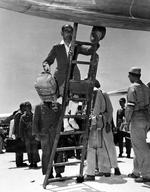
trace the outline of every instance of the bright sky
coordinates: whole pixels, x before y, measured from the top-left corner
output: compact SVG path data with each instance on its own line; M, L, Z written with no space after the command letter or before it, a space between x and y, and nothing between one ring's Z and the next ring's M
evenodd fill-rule
M0 113L10 113L17 109L21 102L29 100L34 105L40 102L40 100L34 88L34 83L37 76L42 70L41 64L54 44L59 43L61 40L60 30L62 25L68 23L56 20L51 20L22 14L0 9L0 86L1 90L0 97ZM146 83L150 81L149 75L150 73L150 67L149 63L150 59L150 32L135 31L107 28L107 32L106 36L102 42L98 53L100 56L100 62L98 67L97 78L100 80L102 88L106 91L111 91L128 87L130 83L128 79L128 70L133 66L137 66L142 68L142 80ZM89 40L89 38L91 27L87 26L79 25L78 40ZM81 68L82 77L86 77L85 69Z

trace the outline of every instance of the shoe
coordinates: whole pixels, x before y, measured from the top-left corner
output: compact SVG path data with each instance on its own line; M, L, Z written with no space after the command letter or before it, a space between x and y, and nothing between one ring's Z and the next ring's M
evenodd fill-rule
M95 176L98 176L99 172L99 169L97 167L95 170Z
M25 167L29 166L25 163L24 163L17 165L17 167Z
M120 169L117 167L118 168L114 168L114 175L121 175Z
M146 178L140 177L138 178L137 179L136 177L135 182L140 183L150 182L150 178Z
M95 176L93 175L87 175L84 177L84 181L95 181Z
M127 155L126 158L131 158L130 155Z
M69 122L69 123L73 129L74 129L78 130L79 128L78 124L76 123L74 119L70 119Z
M120 158L123 157L122 154L119 154L118 158L119 156Z
M37 163L33 163L32 166L32 168L37 168Z
M63 120L64 124L64 132L69 131L74 131L74 130L69 124L68 119L65 119Z
M62 177L61 173L57 173L56 176L56 178L62 178Z
M111 173L104 173L102 174L106 177L110 177L111 175Z
M69 125L66 127L64 127L64 132L70 131L74 131L74 129Z
M128 173L128 177L136 179L141 177L139 176L141 175L136 175L133 173L129 174Z
M32 162L29 166L29 168L33 168L33 164Z
M97 176L101 176L100 177L104 176L104 173L102 172L98 172L94 174Z
M49 176L49 180L50 179L54 178L53 174L50 174Z

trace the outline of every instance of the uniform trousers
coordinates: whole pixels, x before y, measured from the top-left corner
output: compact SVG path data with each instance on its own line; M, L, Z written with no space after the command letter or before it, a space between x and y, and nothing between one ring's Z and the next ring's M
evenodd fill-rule
M149 124L147 120L146 119L134 118L131 122L130 127L131 125L131 140L134 152L134 168L133 173L135 173L137 175L141 174L141 176L150 178L150 149L147 143L146 142L147 132L149 128Z
M119 150L119 154L121 154L122 156L123 152L123 138L125 138L125 142L126 152L127 156L130 156L131 152L131 146L130 133L123 131L118 131L118 140Z

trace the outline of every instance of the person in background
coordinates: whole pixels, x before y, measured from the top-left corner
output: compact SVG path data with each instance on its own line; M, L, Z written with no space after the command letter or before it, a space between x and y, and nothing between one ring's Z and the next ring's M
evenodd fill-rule
M126 122L126 123L129 128L130 125L131 135L131 140L134 153L133 172L127 176L135 179L135 182L150 182L150 149L147 143L146 144L147 133L149 129L150 125L150 90L141 80L141 68L136 67L132 67L129 71L128 77L131 83L130 87L128 88L127 99L127 104L125 112Z
M37 164L40 160L40 158L38 150L38 142L32 134L32 121L33 119L32 106L30 102L25 102L25 113L21 116L20 121L19 127L20 129L20 135L21 139L25 142L26 149L28 157L29 165L30 168L37 168Z
M20 107L17 113L15 114L14 119L14 133L15 137L17 140L21 140L20 133L19 125L20 121L21 115L23 115L25 111L25 103L21 103L20 106ZM24 167L29 166L25 163L23 163L23 152L16 152L16 166L19 167Z
M125 143L127 158L130 158L131 150L131 140L129 131L126 131L124 124L125 120L125 107L126 99L123 97L119 99L119 103L121 108L117 110L116 120L117 132L118 136L119 152L119 157L122 157L123 151L123 140L125 137Z
M14 120L15 114L19 111L17 110L15 111L14 111L12 115L12 119L10 120L9 131L9 139L15 139L14 130Z
M2 127L0 127L0 154L3 154L4 153L3 150L4 141L3 136L4 135L3 132L4 132Z
M57 129L57 126L61 112L61 104L56 102L54 106L53 100L54 94L53 96L46 94L46 97L44 97L44 94L41 94L40 98L42 99L42 103L39 104L35 106L35 111L33 117L33 124L32 135L33 135L39 140L41 144L42 154L42 171L43 175L45 175L47 171L50 158L56 134ZM61 152L59 152L55 154L54 162L56 163L63 162L63 153ZM58 166L60 167L55 167L56 177L62 177L61 173L65 172L64 171L64 166ZM53 178L54 177L53 172L53 168L50 173L49 178ZM48 64L47 72L44 73L49 73L50 67ZM58 147L60 147L62 142L61 140L58 144ZM49 84L49 88L48 86L47 89L51 89L51 84ZM47 86L47 82L48 81L43 81L43 85L45 82ZM57 108L56 106L57 103Z

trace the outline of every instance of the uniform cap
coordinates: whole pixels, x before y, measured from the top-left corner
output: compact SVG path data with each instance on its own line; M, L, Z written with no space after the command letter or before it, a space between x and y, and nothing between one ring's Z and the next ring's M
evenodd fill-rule
M141 75L141 68L136 67L132 67L129 71L129 73L137 75Z

